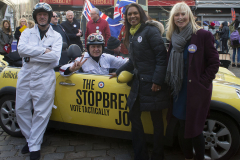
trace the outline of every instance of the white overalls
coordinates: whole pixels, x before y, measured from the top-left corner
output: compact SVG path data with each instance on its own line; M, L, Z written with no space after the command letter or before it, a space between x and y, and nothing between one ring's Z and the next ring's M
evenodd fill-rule
M86 51L84 54L83 62L86 58L88 60L82 65L82 69L84 73L96 74L107 75L109 74L109 70L110 68L114 68L118 69L119 68L124 64L126 63L128 59L121 57L116 57L112 55L104 53L101 56L98 63L94 60L91 57ZM65 70L69 67L71 67L74 63L73 61L72 63L62 66L59 71L62 76L68 76L74 73L80 72L78 71L77 71L67 75L64 75ZM76 61L80 61L81 57L77 57Z
M47 126L52 110L54 103L54 97L56 80L55 75L53 68L57 66L61 55L62 45L62 38L60 34L53 30L51 25L42 40L41 39L37 23L34 28L30 29L26 29L21 35L18 46L18 52L21 57L30 57L30 62L23 62L23 66L18 74L17 88L16 93L16 108L17 120L20 127L22 133L25 137L28 143L30 153L31 151L37 151L41 149L41 144L43 140L43 136ZM45 53L46 48L50 48L51 52Z

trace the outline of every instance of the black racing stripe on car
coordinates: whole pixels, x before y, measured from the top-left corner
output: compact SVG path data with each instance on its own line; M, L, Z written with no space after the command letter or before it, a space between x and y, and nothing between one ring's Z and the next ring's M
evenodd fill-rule
M210 104L210 110L212 111L214 110L219 111L230 116L231 117L238 123L238 124L240 128L240 111L238 110L234 107L226 103L214 100L212 100Z
M6 95L16 95L16 88L11 86L6 86L0 89L0 97Z
M67 123L55 121L50 120L48 124L48 127L53 128L65 130L77 132L83 133L96 135L110 137L123 139L127 139L131 140L132 138L131 132L116 130L101 128L89 126L80 125L76 124ZM146 136L146 141L150 143L153 143L153 135L151 134L145 134ZM166 146L171 146L169 145L173 144L165 140L164 142Z

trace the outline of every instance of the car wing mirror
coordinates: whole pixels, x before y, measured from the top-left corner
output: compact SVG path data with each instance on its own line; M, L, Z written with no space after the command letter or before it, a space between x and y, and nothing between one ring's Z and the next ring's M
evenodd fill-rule
M127 71L122 71L117 77L117 82L120 83L127 83L132 80L133 76L133 74Z

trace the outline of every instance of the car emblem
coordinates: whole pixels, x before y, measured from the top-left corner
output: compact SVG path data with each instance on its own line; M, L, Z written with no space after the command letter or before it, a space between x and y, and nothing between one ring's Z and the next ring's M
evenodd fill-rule
M105 87L104 86L104 81L103 83L102 81L98 83L98 87L101 88Z

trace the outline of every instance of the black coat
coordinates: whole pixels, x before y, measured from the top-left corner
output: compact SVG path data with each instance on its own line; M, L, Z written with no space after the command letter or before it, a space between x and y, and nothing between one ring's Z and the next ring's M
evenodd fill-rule
M140 111L147 111L160 110L168 107L170 103L170 96L167 84L164 82L166 73L167 65L167 52L163 41L161 36L161 32L163 33L164 28L159 24L161 23L149 21L153 23L147 24L142 24L134 36L129 36L129 44L130 42L129 50L130 58L127 63L117 70L117 75L119 75L121 71L125 70L134 72L134 76L132 84L130 93L128 97L127 103L130 109L132 108L138 96L140 104ZM161 90L157 92L153 92L151 89L153 83L161 86ZM157 23L158 27L152 26ZM160 25L162 29L160 27L159 29Z
M17 27L15 33L14 32L14 36L17 40L17 44L21 35L21 32L19 31L20 27L21 26Z
M70 40L70 43L73 44L77 44L81 49L83 52L83 48L82 43L80 39L81 38L75 35L78 33L78 29L80 29L80 23L74 18L72 23L71 24L68 20L62 23L61 25L64 29L68 36Z
M227 21L226 21L224 22L223 23L223 27L221 31L217 31L217 33L220 33L220 37L223 38L228 39L229 37L229 29Z

